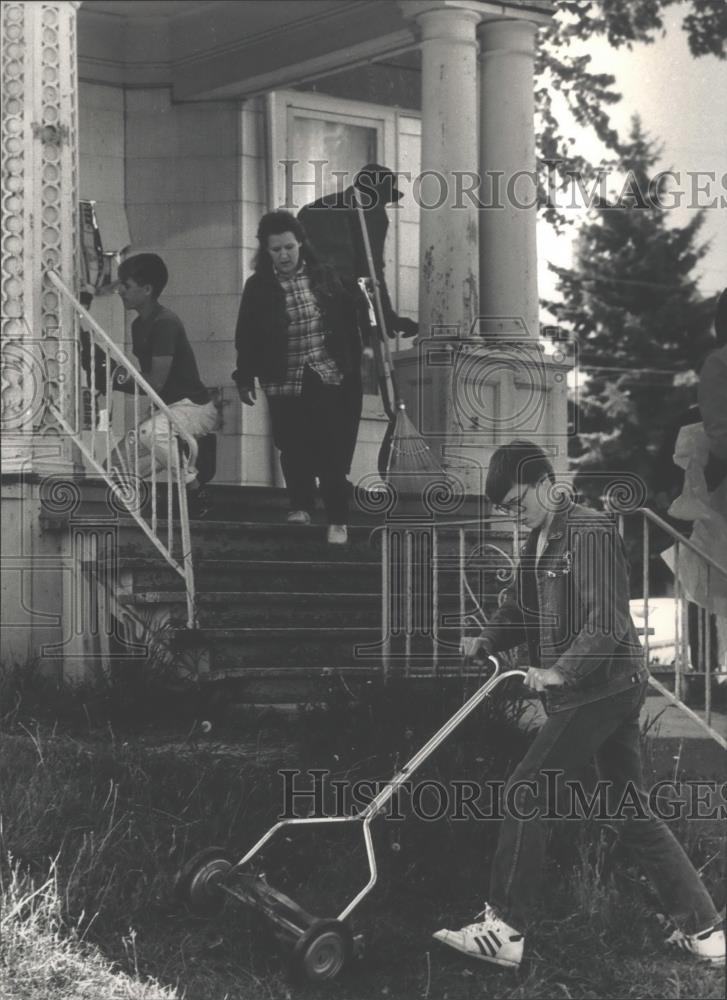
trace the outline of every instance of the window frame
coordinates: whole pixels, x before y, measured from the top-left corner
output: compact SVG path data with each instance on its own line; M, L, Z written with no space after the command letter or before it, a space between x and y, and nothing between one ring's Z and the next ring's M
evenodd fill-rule
M377 129L377 162L390 166L398 163L398 109L382 105L335 97L314 92L281 90L273 92L266 103L270 186L270 208L285 207L286 195L286 169L284 161L292 159L290 144L292 137L291 122L294 115ZM392 217L385 249L385 264L388 287L395 310L399 299L399 229L396 219ZM383 405L378 394L365 393L362 417L384 418ZM302 206L325 192L307 194L301 191L297 196L303 200L292 209L296 213Z

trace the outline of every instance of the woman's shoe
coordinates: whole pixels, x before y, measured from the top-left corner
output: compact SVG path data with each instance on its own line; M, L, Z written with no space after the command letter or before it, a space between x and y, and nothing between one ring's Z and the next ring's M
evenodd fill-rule
M291 510L287 516L287 522L292 524L311 525L311 516L306 510Z
M328 544L338 544L340 545L348 543L348 531L346 525L332 524L328 526L327 533L327 540Z

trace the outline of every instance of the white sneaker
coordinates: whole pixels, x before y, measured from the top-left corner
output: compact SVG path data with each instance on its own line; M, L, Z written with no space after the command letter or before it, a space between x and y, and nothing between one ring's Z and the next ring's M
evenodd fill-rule
M487 904L483 912L477 915L474 922L457 931L443 929L434 933L433 938L473 958L516 969L521 963L524 945L524 936L516 931L497 915L493 908Z
M699 959L718 967L723 967L725 963L725 933L723 927L713 927L692 935L687 935L677 928L674 928L670 936L665 939L665 945L672 948L679 948Z
M346 544L348 541L348 531L346 525L332 524L328 526L327 533L327 540L328 544Z
M287 516L287 522L292 524L311 525L311 516L306 510L291 510Z

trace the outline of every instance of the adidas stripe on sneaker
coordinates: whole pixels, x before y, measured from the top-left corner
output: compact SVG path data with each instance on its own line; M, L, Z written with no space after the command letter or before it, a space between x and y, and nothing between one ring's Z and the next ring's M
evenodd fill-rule
M511 968L517 968L521 962L524 944L524 937L500 918L492 907L486 905L484 911L477 915L474 922L456 931L444 929L438 931L432 936L438 941L470 957Z
M670 948L677 948L693 956L698 959L709 963L717 967L725 967L725 933L723 927L713 927L692 935L687 935L677 928L673 929L671 934L665 939L665 945Z

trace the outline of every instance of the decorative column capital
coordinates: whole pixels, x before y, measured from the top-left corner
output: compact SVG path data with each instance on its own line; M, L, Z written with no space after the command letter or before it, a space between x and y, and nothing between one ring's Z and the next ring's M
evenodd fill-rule
M481 56L485 56L489 53L498 51L534 57L536 33L538 25L534 21L510 19L489 19L480 22L477 29L481 50Z
M473 36L472 26L476 26L481 20L482 14L478 0L396 0L404 16L416 22L422 33L422 39L437 38L470 42Z
M493 2L493 0L396 0L405 17L419 21L423 15L434 12L461 13L459 24L471 18L477 23L508 21L522 22L537 25L550 23L555 10L555 4L550 0L530 0L526 3L519 2ZM457 23L457 18L446 18L451 23Z

